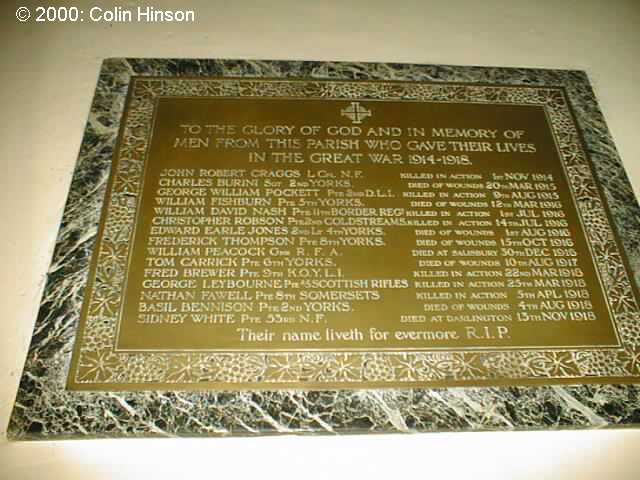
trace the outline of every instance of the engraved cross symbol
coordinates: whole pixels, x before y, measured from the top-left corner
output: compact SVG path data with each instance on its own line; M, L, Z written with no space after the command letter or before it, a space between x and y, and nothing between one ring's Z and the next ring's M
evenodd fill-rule
M372 112L364 107L358 102L352 102L349 106L341 110L341 114L351 119L354 124L361 124L364 119L371 116Z

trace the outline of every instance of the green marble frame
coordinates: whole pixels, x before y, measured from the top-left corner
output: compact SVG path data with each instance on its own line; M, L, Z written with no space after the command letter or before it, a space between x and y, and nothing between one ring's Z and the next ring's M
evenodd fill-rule
M329 79L339 86L342 80L402 80L435 82L435 97L495 101L511 90L543 95L538 102L552 107L567 100L584 142L579 147L578 132L564 132L569 136L562 154L570 166L570 179L598 197L586 158L590 158L605 199L600 206L592 204L582 213L599 212L592 221L593 235L605 235L605 243L616 244L610 228L601 229L605 201L634 275L638 279L639 208L585 73L576 71L361 63L206 60L108 59L103 64L32 341L8 431L10 439L30 439L164 435L171 436L288 433L313 433L569 428L633 425L640 419L639 386L625 383L640 374L640 326L634 297L627 294L635 286L619 256L614 258L612 271L603 258L601 273L609 275L610 297L623 297L626 307L617 313L616 322L625 348L543 359L510 352L494 353L492 370L524 379L556 372L571 384L578 376L619 377L621 383L550 386L419 388L385 389L332 390L332 382L327 381L327 390L311 391L296 389L228 391L68 391L65 386L98 223L105 197L125 97L132 81L148 88L159 77L168 77L180 84L179 78L226 77L278 78ZM135 208L135 196L123 195L114 206L130 212ZM419 361L452 365L451 360L423 354ZM378 357L368 358L373 372L386 372ZM237 90L240 81L220 80L224 87ZM355 98L345 89L344 98ZM360 375L367 373L363 362ZM450 83L468 84L457 88Z

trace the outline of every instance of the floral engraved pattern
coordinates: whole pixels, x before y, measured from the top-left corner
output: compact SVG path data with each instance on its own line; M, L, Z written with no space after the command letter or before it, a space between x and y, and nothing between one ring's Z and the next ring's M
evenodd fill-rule
M201 375L204 364L203 364L201 356L190 354L183 354L179 355L175 355L168 367L168 370L166 376L166 381L170 383L188 383L197 380Z
M89 349L83 351L79 363L78 375L82 381L98 383L112 381L113 374L116 368L120 365L120 361L117 355L113 353L112 349L107 348L93 350Z
M444 381L479 382L500 379L527 380L576 378L580 376L636 377L640 375L640 311L599 192L570 111L564 91L560 88L524 86L503 86L327 80L279 80L212 78L151 78L137 77L132 79L132 92L118 151L114 153L115 168L108 198L105 225L99 243L97 266L87 295L88 309L74 379L77 384L174 384L178 385L205 384L223 388L241 384L299 387L310 384L357 385L365 381L370 385L427 385ZM135 353L115 351L113 344L123 292L127 258L140 191L156 99L163 96L240 97L265 97L405 100L429 102L468 102L541 105L548 114L558 147L605 289L616 327L623 344L620 348L541 351L520 350L504 351L383 352L233 353L198 352Z

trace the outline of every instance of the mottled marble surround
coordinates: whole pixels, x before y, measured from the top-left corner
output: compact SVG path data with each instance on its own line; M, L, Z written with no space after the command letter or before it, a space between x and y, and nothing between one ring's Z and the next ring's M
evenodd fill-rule
M585 73L577 71L438 66L401 64L270 61L131 59L109 59L103 63L40 309L8 431L11 439L49 439L95 437L241 435L280 433L347 433L469 430L579 428L634 425L640 423L640 388L636 385L582 385L531 387L499 387L317 391L290 390L243 392L72 392L64 389L98 223L104 199L121 115L131 76L205 77L210 76L447 81L454 82L565 87L583 136L636 280L640 280L640 211ZM640 350L630 361L640 369Z

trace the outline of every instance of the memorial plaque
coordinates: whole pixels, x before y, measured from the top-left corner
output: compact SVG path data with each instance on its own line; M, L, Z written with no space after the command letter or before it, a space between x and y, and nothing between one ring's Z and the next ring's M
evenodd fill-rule
M16 439L72 436L185 435L280 432L441 430L634 424L640 374L640 311L637 288L638 207L584 73L574 71L301 62L113 60L104 63L53 262L63 266L51 272L9 430ZM110 429L102 411L119 418Z

